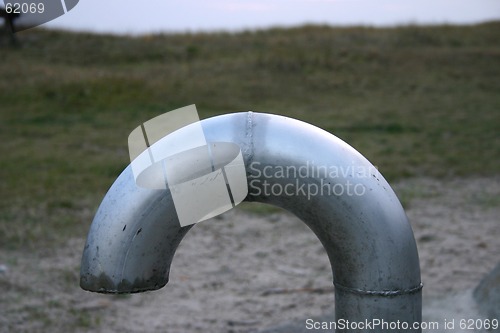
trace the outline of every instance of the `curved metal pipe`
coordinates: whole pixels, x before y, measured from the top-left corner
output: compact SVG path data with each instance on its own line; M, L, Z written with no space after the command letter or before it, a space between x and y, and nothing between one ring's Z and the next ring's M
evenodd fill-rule
M207 142L230 142L239 145L243 154L249 187L249 194L245 200L273 204L292 212L308 225L324 246L331 262L335 289L335 318L361 322L374 319L389 323L399 321L411 324L421 321L421 287L419 261L416 245L411 227L397 197L387 182L371 163L346 143L329 133L304 122L276 115L247 112L224 115L201 121ZM158 289L167 284L171 261L178 245L191 226L180 227L169 191L143 189L136 186L130 165L125 169L112 186L101 204L92 223L83 255L81 269L81 288L91 291L110 293L127 293ZM272 189L285 189L288 184L288 193L272 193ZM312 189L323 189L322 195L311 193ZM384 331L381 327L374 327L373 332ZM293 170L302 172L294 175ZM408 331L402 327L399 332Z

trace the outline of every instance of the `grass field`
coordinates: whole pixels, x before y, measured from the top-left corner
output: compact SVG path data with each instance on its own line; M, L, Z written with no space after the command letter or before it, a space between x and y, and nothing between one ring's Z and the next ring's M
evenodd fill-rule
M405 27L386 29L313 26L237 33L158 35L135 37L121 37L38 30L32 30L19 34L20 47L11 49L0 43L0 248L13 249L58 243L64 237L85 234L94 211L111 183L128 163L127 138L130 131L143 121L175 108L195 103L202 118L225 113L249 110L280 114L304 120L327 130L348 142L375 164L390 182L409 177L456 177L499 174L500 164L500 21L474 26Z

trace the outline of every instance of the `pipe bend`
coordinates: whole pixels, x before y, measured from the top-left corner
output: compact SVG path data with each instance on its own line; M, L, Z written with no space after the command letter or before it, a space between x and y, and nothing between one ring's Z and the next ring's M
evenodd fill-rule
M335 136L312 125L290 118L268 114L246 112L223 115L201 121L207 142L231 142L240 146L246 167L249 193L245 200L272 204L288 210L304 221L317 236L325 248L331 263L336 291L336 318L360 319L373 318L414 322L421 320L421 286L418 254L412 230L400 203L390 186L374 166L353 148ZM180 227L169 190L146 190L136 187L130 164L110 188L97 212L91 227L83 254L81 270L81 287L87 290L102 292L137 292L162 288L168 281L168 274L173 256L178 245L191 226Z

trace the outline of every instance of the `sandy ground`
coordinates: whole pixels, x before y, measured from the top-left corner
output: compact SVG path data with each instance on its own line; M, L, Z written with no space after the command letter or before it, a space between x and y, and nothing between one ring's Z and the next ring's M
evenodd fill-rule
M108 296L85 292L78 287L80 257L86 235L76 239L70 239L64 247L57 249L41 249L35 252L0 252L0 332L166 332L170 333L201 332L241 333L246 332L303 332L306 318L314 317L327 318L334 312L331 270L324 249L311 231L299 220L287 213L277 213L266 216L252 215L239 210L234 210L218 218L201 223L190 231L179 247L172 266L170 282L166 287L158 291L128 296ZM500 177L440 181L429 179L413 179L394 185L394 189L407 205L406 210L415 233L421 261L424 303L424 320L432 320L440 322L481 317L476 311L470 292L478 283L500 260ZM457 328L445 332L462 332Z

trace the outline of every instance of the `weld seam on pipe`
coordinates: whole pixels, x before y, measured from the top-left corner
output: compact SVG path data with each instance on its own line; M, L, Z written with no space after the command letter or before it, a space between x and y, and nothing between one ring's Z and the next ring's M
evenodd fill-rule
M247 147L245 147L246 158L248 158L248 161L251 162L253 158L254 151L253 134L253 112L249 111L247 114L246 120L245 139Z
M406 289L392 290L363 290L363 289L347 287L340 284L334 282L334 286L338 289L342 291L360 295L376 296L389 297L393 297L397 296L414 294L421 291L424 285L421 283L417 286L410 288Z

